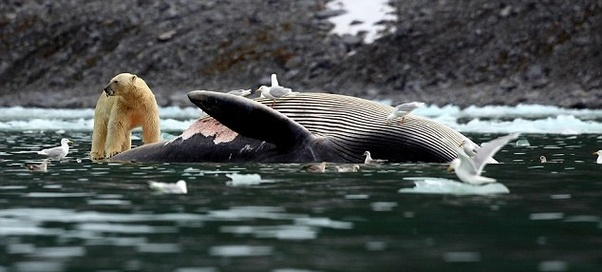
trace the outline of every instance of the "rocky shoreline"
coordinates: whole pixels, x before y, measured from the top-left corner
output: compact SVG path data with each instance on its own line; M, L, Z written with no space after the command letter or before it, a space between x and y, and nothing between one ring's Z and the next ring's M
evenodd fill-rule
M314 91L346 94L371 99L389 99L395 103L418 100L428 104L485 105L543 104L574 108L602 108L602 1L523 1L511 4L501 1L438 2L394 0L390 2L399 19L383 23L388 30L381 38L369 44L363 43L361 34L340 36L329 33L333 26L327 19L341 11L326 9L327 0L271 1L248 0L232 1L141 1L136 4L117 0L84 2L63 0L11 1L0 7L0 106L54 107L67 108L94 106L101 89L114 74L126 71L138 74L146 80L162 106L190 106L185 94L194 89L224 90L255 87L268 82L270 73L277 73L281 82L299 91Z

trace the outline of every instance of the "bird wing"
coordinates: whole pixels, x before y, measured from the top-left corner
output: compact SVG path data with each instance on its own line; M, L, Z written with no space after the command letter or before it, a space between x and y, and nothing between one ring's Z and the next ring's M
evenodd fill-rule
M503 136L482 144L480 149L477 152L473 159L474 165L477 172L479 176L487 161L505 145L511 140L518 138L521 133L513 133Z
M277 75L275 74L271 74L271 86L273 87L280 86L278 81L277 79Z
M44 149L38 152L38 154L41 154L54 157L56 156L60 156L64 151L61 145L57 147L49 148L48 149Z
M276 87L271 87L270 92L270 93L272 96L277 98L285 96L293 91L289 88L280 87L282 86L278 86Z
M412 110L413 108L408 105L408 103L403 103L405 104L401 104L395 107L395 111L398 112L408 112Z
M399 105L395 108L397 111L401 111L410 112L415 109L423 105L425 103L419 102L407 102L409 103L404 103Z
M480 172L475 164L475 163L472 158L471 158L466 154L464 150L460 149L459 148L458 155L458 159L459 157L461 162L459 167L463 167L467 170L469 174L474 175L480 175ZM462 165L467 165L465 166Z

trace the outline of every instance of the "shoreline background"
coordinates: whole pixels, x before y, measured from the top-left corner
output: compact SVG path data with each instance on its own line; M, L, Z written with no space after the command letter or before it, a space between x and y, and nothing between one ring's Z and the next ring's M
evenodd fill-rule
M270 73L278 73L280 83L300 91L314 91L346 94L371 99L389 99L395 104L405 101L420 100L428 104L468 106L533 104L552 105L568 108L602 108L602 1L526 1L511 4L501 1L390 1L390 10L395 13L373 26L381 31L380 37L370 43L365 40L365 33L334 34L333 18L344 16L345 7L332 1L307 0L291 1L198 1L140 2L136 4L120 1L15 1L9 0L0 10L0 107L17 106L51 108L93 108L101 90L115 74L126 71L137 74L148 82L161 106L191 106L185 94L194 89L223 90L254 87L268 83ZM361 17L353 23L361 25Z

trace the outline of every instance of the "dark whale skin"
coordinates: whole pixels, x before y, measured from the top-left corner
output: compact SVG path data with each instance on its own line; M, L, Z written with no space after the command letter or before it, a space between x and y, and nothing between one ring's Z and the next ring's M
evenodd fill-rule
M300 93L294 96L278 99L275 103L268 99L250 99L220 92L200 91L193 91L188 94L189 99L207 114L196 121L179 136L172 140L140 146L113 156L109 161L150 162L249 162L280 163L326 162L358 163L363 161L363 151L370 151L375 158L386 159L390 162L449 162L457 156L457 147L466 137L452 129L429 119L409 114L402 125L386 125L386 117L393 108L363 99L341 95L317 93Z

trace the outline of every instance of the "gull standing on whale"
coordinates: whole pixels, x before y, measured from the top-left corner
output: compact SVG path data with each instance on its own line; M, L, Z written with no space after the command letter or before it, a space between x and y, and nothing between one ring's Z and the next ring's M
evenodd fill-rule
M496 180L492 178L481 176L481 173L488 160L498 151L511 140L518 138L520 133L513 133L508 135L500 137L488 142L482 144L482 147L477 152L473 158L470 158L463 149L458 149L458 157L451 162L448 168L448 171L454 170L457 176L462 182L475 185L479 185L496 182Z
M399 105L394 108L392 112L388 115L386 123L389 124L393 122L400 117L402 119L398 121L398 124L403 124L405 116L414 110L425 105L425 103L421 102L407 102L409 103L404 103Z
M272 102L272 107L277 99L281 98L294 93L291 88L286 88L279 85L276 74L271 74L271 85L270 87L263 85L259 87L255 92L259 91L263 97L270 99L272 99L273 103Z
M69 144L70 144L74 143L72 141L64 137L61 141L61 146L45 149L42 150L37 152L38 154L47 156L48 158L53 159L60 160L64 158L68 154L69 150Z

